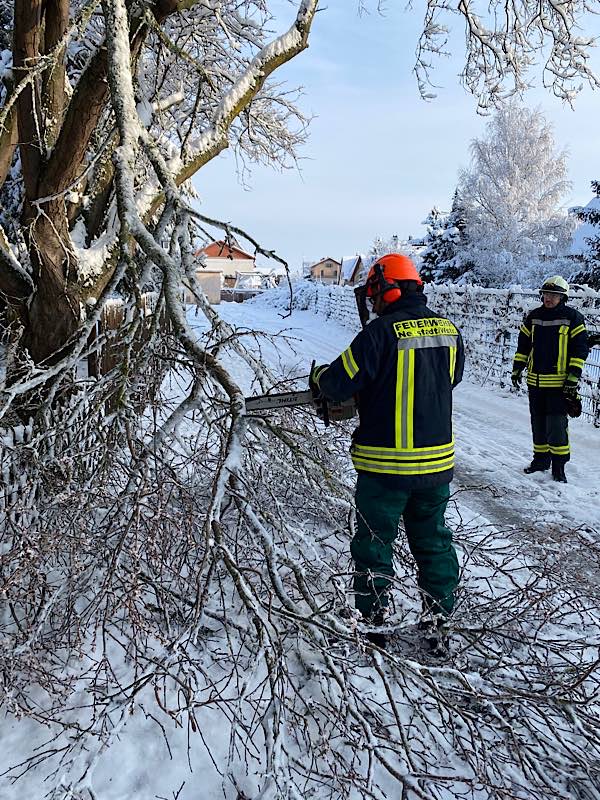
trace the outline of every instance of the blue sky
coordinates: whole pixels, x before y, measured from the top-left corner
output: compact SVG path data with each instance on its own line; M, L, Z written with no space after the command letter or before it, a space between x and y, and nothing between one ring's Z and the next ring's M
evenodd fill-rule
M200 171L194 181L202 199L201 211L243 227L269 249L274 249L297 270L303 261L365 252L375 237L423 235L422 221L433 205L448 209L460 168L469 164L469 141L483 134L487 119L476 114L476 100L461 87L458 76L463 66L464 40L460 24L452 37L453 56L436 61L437 98L427 103L420 98L413 69L422 11L404 12L404 3L389 1L386 14L358 14L355 0L332 4L317 14L308 49L277 72L276 79L305 87L300 106L312 119L308 142L300 151L300 168L282 172L261 166L254 167L246 188L240 183L232 153L223 154ZM543 89L535 89L524 96L526 105L539 107L554 126L556 146L568 149L569 177L574 186L564 205L585 204L591 197L590 180L600 178L599 150L594 131L599 129L600 94L585 87L572 110ZM291 21L292 7L283 3L283 20Z

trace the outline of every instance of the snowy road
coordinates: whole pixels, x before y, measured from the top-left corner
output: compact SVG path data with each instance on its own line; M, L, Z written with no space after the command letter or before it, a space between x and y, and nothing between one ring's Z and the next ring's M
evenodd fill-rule
M531 449L527 397L469 384L468 377L455 391L456 472L448 518L453 528L462 569L460 592L452 620L450 664L430 666L415 649L414 624L421 608L412 565L403 536L396 542L397 574L388 621L394 638L385 662L348 645L324 653L297 627L283 627L287 676L284 692L286 759L309 752L317 760L301 772L303 785L311 769L324 789L301 795L319 800L336 797L337 771L345 787L351 763L357 788L342 796L352 799L404 797L400 784L378 764L372 769L361 727L337 729L358 708L367 721L372 750L396 759L400 776L412 772L428 782L430 794L407 792L410 798L495 800L509 796L523 800L598 798L598 678L600 573L599 430L580 420L572 424L573 463L568 466L569 485L555 484L548 474L523 475ZM125 706L119 693L106 701L106 742L81 738L83 750L70 761L63 753L79 735L75 723L89 730L89 697L82 677L82 689L64 700L69 728L7 713L0 734L0 799L75 797L73 782L82 781L97 800L134 800L293 797L267 792L272 768L262 761L258 708L235 696L237 679L245 691L254 679L262 703L266 682L254 666L257 659L252 635L228 582L206 604L211 611L198 648L188 643L180 650L191 649L195 660L185 679L198 686L196 713L203 716L194 736L186 725L179 677L170 689L162 673ZM256 302L221 304L218 314L244 335L241 340L277 375L304 385L311 361L330 362L349 345L354 332L313 313L296 311L286 320L263 298ZM327 564L339 564L339 575L347 575L349 530L295 525L290 526L291 553L295 554L294 536L302 535L309 555L298 562L316 598L332 598ZM247 394L259 391L235 353L222 351L223 361ZM150 630L171 641L179 619L169 614L168 638L162 631L153 592ZM236 745L243 727L251 732L252 759ZM234 598L223 617L229 624L217 628L222 592ZM112 653L119 676L131 674L131 660ZM261 576L261 548L251 556L247 574ZM190 310L187 317L199 333L208 329L206 319ZM188 386L176 370L169 389L179 396ZM45 694L32 692L32 707L44 713ZM550 770L563 781L556 793L548 792ZM367 794L360 789L368 762L373 781ZM337 695L331 675L343 674L344 694ZM94 631L88 664L96 664L97 635ZM289 578L288 555L279 569L286 582ZM264 594L265 608L278 605L274 595ZM85 679L95 671L82 660ZM286 542L275 549L279 558L286 553ZM227 696L215 688L226 684ZM386 706L393 696L394 714ZM530 783L544 790L529 792ZM348 625L347 612L338 623ZM274 629L282 617L272 616ZM135 684L127 678L124 691Z
M515 395L471 384L466 380L455 391L455 429L457 444L457 463L456 482L462 486L488 484L494 486L499 497L473 492L474 508L485 508L487 516L497 521L511 522L519 519L530 523L532 518L549 523L560 521L571 527L588 526L597 527L600 520L599 498L600 470L600 431L588 423L572 419L570 426L572 460L567 467L569 485L555 483L548 473L524 474L522 469L531 459L531 444L528 405L525 395Z
M531 458L531 438L527 399L524 393L519 395L469 383L467 371L464 382L455 390L455 433L457 445L457 467L453 488L460 491L460 510L499 526L523 532L532 530L537 537L557 527L563 531L576 528L600 533L600 430L581 420L572 420L570 426L572 459L567 468L569 485L553 483L548 472L526 476L522 470ZM293 346L267 344L261 355L272 363L285 364L299 375L306 375L312 360L329 362L345 349L353 337L353 331L306 311L294 311L291 317L283 320L278 311L262 300L258 302L240 304L228 303L220 305L219 314L233 325L271 334L283 331L293 339Z

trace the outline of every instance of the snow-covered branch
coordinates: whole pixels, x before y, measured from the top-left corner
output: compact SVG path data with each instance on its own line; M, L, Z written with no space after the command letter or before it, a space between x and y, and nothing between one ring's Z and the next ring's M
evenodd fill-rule
M508 3L497 0L479 7L475 0L460 0L455 4L429 0L426 7L423 29L419 42L415 70L422 95L428 99L434 96L432 58L445 54L452 15L456 15L465 22L466 62L462 77L465 86L478 100L479 110L485 113L503 103L508 97L525 91L534 81L533 69L542 53L547 53L543 68L543 84L561 99L571 104L585 81L593 87L598 87L600 82L589 61L594 40L591 36L581 36L579 32L586 29L596 9L584 0L569 0L565 2L524 0Z

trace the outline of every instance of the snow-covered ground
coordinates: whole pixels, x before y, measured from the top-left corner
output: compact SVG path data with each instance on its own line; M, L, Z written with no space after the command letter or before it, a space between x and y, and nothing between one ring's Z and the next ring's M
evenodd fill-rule
M406 654L393 664L336 661L354 698L366 698L360 714L374 713L369 728L391 765L407 743L393 738L394 719L381 711L389 698L382 686L392 687L397 721L416 737L408 746L417 761L405 783L408 798L486 800L491 797L551 800L549 795L527 792L524 775L539 783L535 770L538 757L547 766L555 755L560 782L555 797L597 799L597 753L588 752L597 708L590 706L591 721L586 716L600 639L596 598L599 573L597 555L600 542L599 453L600 431L578 420L571 424L573 459L568 468L569 485L555 484L548 474L524 475L521 468L529 461L531 448L527 397L471 384L467 376L455 392L456 474L448 520L454 528L463 569L463 591L457 613L454 662L447 668L423 669ZM219 773L231 773L233 756L226 719L213 707L203 712L200 737L185 729L164 734L140 701L134 715L123 710L118 737L106 751L82 753L77 764L64 764L64 792L54 796L80 800L217 800L297 799L298 793L280 794L277 789L259 790L260 778L240 771L237 789ZM280 374L304 384L312 360L328 363L347 347L354 333L307 311L296 311L286 320L262 298L254 302L221 304L219 314L238 329L280 336L256 340L256 355ZM36 768L34 752L64 745L64 734L54 743L55 730L6 716L0 728L0 799L5 800L40 800L62 780L60 772L48 783L46 764ZM301 684L301 695L317 720L323 693L338 691L318 657ZM400 781L377 765L372 798L400 797ZM350 745L335 741L335 720L320 719L312 733L323 738L320 747L340 750ZM545 702L562 691L563 682L572 684L570 699L581 687L581 706L573 705L560 717L562 705ZM416 606L416 593L410 587L394 609L397 623ZM86 790L69 794L71 776L87 770ZM413 777L428 764L437 775L433 783L421 783ZM592 770L569 774L576 755L579 762L588 753ZM248 395L260 390L248 383L247 371L232 369ZM5 771L34 756L34 767L14 782L21 769ZM413 587L412 567L401 554L404 580ZM206 321L190 312L189 318L201 336ZM528 596L535 611L531 619L518 603ZM315 793L313 781L310 798L334 798L329 789ZM499 788L483 785L475 777L485 773ZM293 741L283 747L289 759L294 752ZM388 735L380 726L385 719L392 732ZM329 721L334 739L326 740ZM530 642L517 638L530 631ZM503 793L513 780L514 793ZM362 747L372 746L357 734Z
M455 434L457 445L456 487L464 490L461 494L461 506L496 523L529 526L533 520L572 527L600 528L600 430L581 420L571 420L570 425L572 459L567 468L569 483L565 485L553 482L549 473L525 475L522 468L532 459L530 422L526 392L514 393L469 383L468 369L464 380L455 391ZM263 299L250 303L226 303L219 307L219 314L236 327L272 334L285 333L291 344L279 343L276 354L274 347L262 345L262 356L274 364L281 362L305 377L314 358L319 363L330 362L348 346L354 335L349 329L307 311L295 311L285 319Z
M556 552L556 566L595 590L600 583L600 566L594 557L590 560L587 544L590 539L600 545L600 429L580 419L570 421L571 460L566 468L568 485L555 483L549 473L523 474L523 468L532 458L532 448L529 412L526 391L516 392L470 383L467 367L464 379L454 392L454 423L456 443L456 470L452 488L459 507L460 519L472 526L494 526L513 538L521 549L527 545L535 552L538 546ZM289 343L279 340L276 348L263 346L262 357L281 368L284 363L292 374L307 376L313 358L318 363L330 362L346 348L355 334L352 330L308 311L294 311L286 318L270 306L267 294L250 303L220 305L219 314L236 327L271 334L285 334ZM564 540L564 533L573 530L579 533ZM451 522L454 507L448 510Z

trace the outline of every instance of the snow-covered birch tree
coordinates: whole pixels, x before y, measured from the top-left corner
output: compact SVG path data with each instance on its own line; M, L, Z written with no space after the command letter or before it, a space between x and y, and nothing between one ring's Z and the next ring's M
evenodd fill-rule
M471 143L472 161L470 167L461 173L459 187L466 215L467 260L472 261L471 280L488 285L500 286L516 282L529 285L538 281L545 271L561 269L555 264L548 267L547 262L563 254L572 229L572 222L561 207L561 202L570 185L567 180L566 153L556 150L552 129L539 110L531 110L513 103L499 110L488 125L485 136Z

